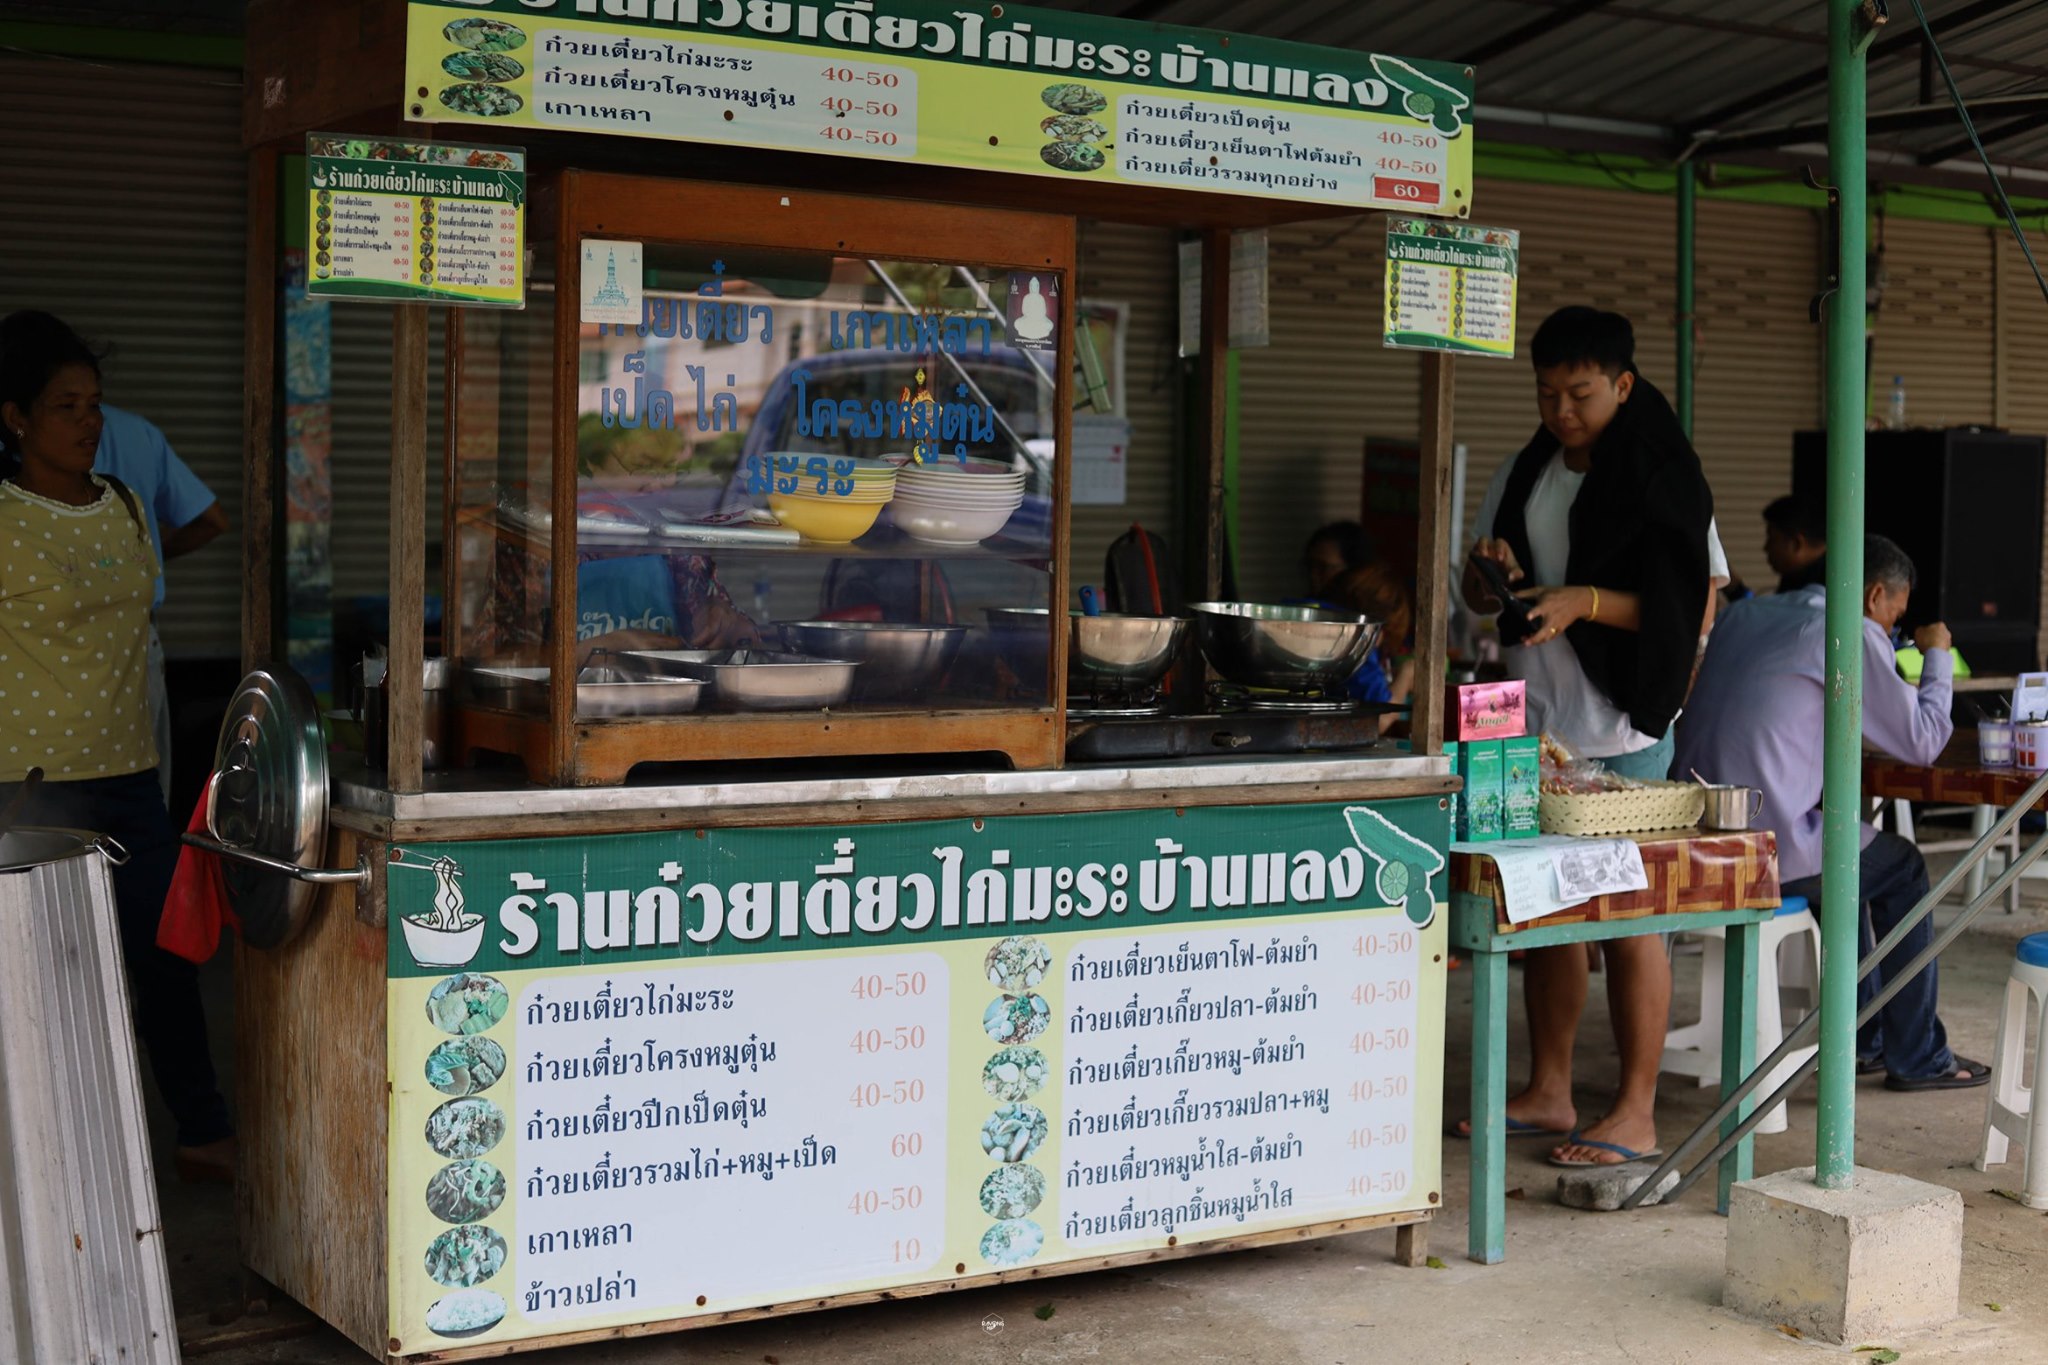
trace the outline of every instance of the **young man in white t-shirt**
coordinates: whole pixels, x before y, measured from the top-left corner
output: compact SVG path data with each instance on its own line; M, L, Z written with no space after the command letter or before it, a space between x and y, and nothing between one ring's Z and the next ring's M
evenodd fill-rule
M1569 307L1548 319L1531 342L1542 431L1521 456L1504 464L1488 488L1464 577L1465 601L1477 612L1500 610L1472 562L1484 558L1498 564L1530 608L1530 637L1503 651L1508 673L1526 681L1530 731L1555 736L1624 777L1664 779L1672 762L1671 724L1713 613L1714 588L1729 574L1698 463L1661 396L1633 370L1633 328L1618 314ZM1581 1132L1572 1093L1572 1052L1589 984L1589 954L1577 944L1528 953L1525 990L1532 1040L1531 1084L1506 1105L1511 1132L1565 1135L1551 1155L1557 1165L1610 1164L1656 1153L1655 1088L1671 994L1670 968L1659 936L1645 935L1606 943L1609 1000L1621 1056L1621 1081L1612 1111ZM1571 526L1583 490L1590 498L1577 520L1616 548L1575 554ZM1591 484L1597 446L1605 463L1597 493Z

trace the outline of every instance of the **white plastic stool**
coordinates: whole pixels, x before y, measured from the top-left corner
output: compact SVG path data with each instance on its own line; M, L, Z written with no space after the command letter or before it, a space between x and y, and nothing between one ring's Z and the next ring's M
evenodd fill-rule
M1816 1007L1820 936L1817 922L1804 897L1785 897L1775 917L1761 927L1756 1015L1756 1055L1760 1060L1778 1047L1786 1033L1780 990L1779 950L1789 943L1804 943L1805 951L1784 977L1803 982L1806 1006L1801 1015ZM1700 1086L1719 1085L1721 1076L1722 1001L1725 953L1711 948L1704 953L1700 1020L1668 1031L1660 1071L1697 1078ZM1755 1093L1767 1097L1817 1050L1808 1046L1788 1055ZM1784 1132L1788 1126L1786 1106L1780 1103L1759 1123L1758 1133ZM1723 929L1698 930L1699 936L1725 940Z
M2028 1208L2048 1209L2048 1103L2036 1109L2033 1100L2048 1084L2048 982L2048 933L2035 933L2020 940L2009 977L2000 1023L1980 1154L1974 1165L1980 1172L2007 1161L2009 1143L2019 1143L2024 1161L2022 1201ZM2036 1031L2036 1060L2030 1084L2024 1078L2030 1011Z

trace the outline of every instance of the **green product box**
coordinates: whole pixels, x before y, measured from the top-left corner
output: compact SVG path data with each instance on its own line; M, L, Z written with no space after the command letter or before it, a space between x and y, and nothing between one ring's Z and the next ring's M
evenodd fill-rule
M1456 769L1466 785L1459 807L1457 836L1461 841L1474 842L1498 840L1503 837L1503 740L1466 740L1459 743Z
M1539 834L1540 742L1539 737L1529 736L1500 741L1503 751L1503 819L1504 837L1511 840Z
M1462 837L1461 831L1467 826L1466 793L1462 784L1459 791L1452 799L1452 813L1451 836L1454 841ZM1462 776L1461 760L1459 756L1460 746L1456 740L1445 740L1442 746L1444 756L1449 760L1452 774Z

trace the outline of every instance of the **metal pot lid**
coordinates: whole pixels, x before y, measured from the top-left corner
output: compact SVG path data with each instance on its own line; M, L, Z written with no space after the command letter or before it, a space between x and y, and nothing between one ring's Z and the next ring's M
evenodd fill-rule
M288 668L273 665L255 669L242 680L224 718L207 800L207 829L219 842L289 863L317 867L325 857L329 788L327 753L316 701L307 683ZM281 946L299 931L317 899L319 888L265 868L223 858L222 863L229 899L240 922L243 942L260 949Z
M21 872L81 855L95 849L97 837L90 832L52 827L17 826L0 835L0 874Z

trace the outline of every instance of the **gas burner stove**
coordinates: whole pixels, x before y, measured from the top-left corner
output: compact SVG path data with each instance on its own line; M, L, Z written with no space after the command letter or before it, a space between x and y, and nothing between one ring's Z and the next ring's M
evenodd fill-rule
M1345 696L1321 691L1284 692L1248 689L1232 683L1215 683L1209 687L1208 698L1213 709L1224 714L1246 711L1279 715L1347 716L1364 714L1363 706Z
M1165 716L1168 710L1164 694L1157 687L1140 692L1114 692L1092 695L1069 697L1068 713L1071 720L1145 719Z
M1101 700L1081 699L1069 703L1067 714L1071 720L1110 720L1158 718L1167 715L1167 709L1163 701L1141 702L1110 699Z
M1150 761L1208 756L1371 751L1381 746L1380 715L1396 708L1365 703L1344 703L1332 709L1311 708L1278 710L1253 708L1246 700L1227 712L1212 694L1206 713L1091 716L1070 707L1067 755L1069 762Z

